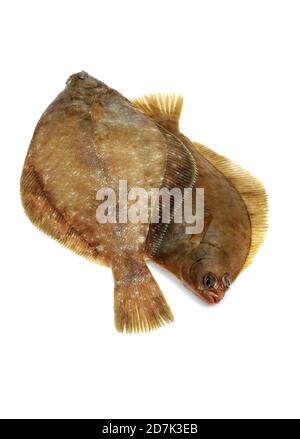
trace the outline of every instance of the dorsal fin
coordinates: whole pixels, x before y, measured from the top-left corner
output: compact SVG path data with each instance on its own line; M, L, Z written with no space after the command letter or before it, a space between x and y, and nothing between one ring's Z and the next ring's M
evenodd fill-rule
M162 94L158 93L158 94L145 95L136 99L132 101L133 105L145 114L155 120L159 124L171 131L176 130L174 131L179 131L179 120L182 108L183 102L183 97L179 95L171 94Z
M262 184L253 176L238 165L225 157L218 154L201 144L194 143L195 146L201 154L219 170L233 185L238 191L243 199L248 211L251 223L252 229L251 243L248 255L243 268L244 269L251 263L260 246L264 240L268 225L267 224L268 205L266 192Z

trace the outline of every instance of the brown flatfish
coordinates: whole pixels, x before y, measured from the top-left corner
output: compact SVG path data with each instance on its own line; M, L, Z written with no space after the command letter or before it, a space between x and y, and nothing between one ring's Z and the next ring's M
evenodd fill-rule
M119 93L85 72L70 76L65 88L43 114L36 127L25 162L21 178L21 197L27 215L38 228L71 250L95 262L112 268L115 284L114 297L115 324L118 331L136 332L152 330L173 320L172 312L146 264L147 260L153 260L174 274L197 295L209 303L218 303L238 275L252 260L264 238L267 226L267 200L265 190L259 181L237 165L200 144L192 142L179 131L179 120L183 100L181 96L157 94L143 97L131 102ZM143 221L126 221L118 216L124 196L120 189L120 182L126 182L127 189L142 188L147 195L154 189L179 189L182 194L185 188L191 189L193 211L197 214L195 193L197 188L204 188L203 228L197 233L187 233L187 221L175 222L174 216L185 200L171 201L169 222L162 221L163 203L159 197L156 205L157 221L151 221L151 214ZM99 190L104 188L113 191L116 203L112 212L117 221L99 222L96 213L99 208ZM127 210L134 207L136 200L126 198ZM146 206L147 213L153 212L153 206Z

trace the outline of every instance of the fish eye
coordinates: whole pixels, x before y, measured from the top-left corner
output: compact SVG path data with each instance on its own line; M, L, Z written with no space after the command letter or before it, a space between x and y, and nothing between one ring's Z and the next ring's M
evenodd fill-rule
M231 285L231 281L230 277L228 273L225 273L223 276L222 280L223 284L225 287L226 288L228 289Z
M212 273L207 273L203 278L203 286L207 289L211 289L217 286L218 280L217 282L217 277Z

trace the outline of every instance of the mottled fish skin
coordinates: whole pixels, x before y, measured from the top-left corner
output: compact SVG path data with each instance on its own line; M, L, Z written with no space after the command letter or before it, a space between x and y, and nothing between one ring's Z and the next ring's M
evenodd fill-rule
M236 278L244 264L248 254L251 240L251 224L246 205L239 193L225 177L195 149L191 142L177 131L177 136L189 147L195 159L197 166L198 173L195 187L204 188L205 208L204 231L198 235L190 235L185 232L187 224L171 224L159 252L156 261L175 274L187 286L208 303L217 303L223 298L227 288L221 279L228 274L232 283ZM203 284L203 278L208 273L212 273L216 276L218 284L214 289L206 290Z
M99 224L96 218L96 210L99 204L96 198L97 191L103 187L113 188L118 195L118 180L127 180L128 188L139 187L149 190L153 187L160 187L164 174L166 151L166 145L164 137L154 122L139 111L125 98L117 92L84 72L70 76L64 91L60 94L44 113L36 128L25 163L21 179L21 192L23 204L30 219L42 230L77 252L94 260L112 267L115 280L115 305L117 329L121 331L149 330L173 319L172 314L161 293L145 264L145 242L148 230L148 224ZM158 312L152 310L155 300L159 308ZM150 302L148 309L143 306Z
M115 324L118 331L134 332L149 331L173 320L172 313L161 291L146 265L147 260L152 259L173 273L198 296L210 303L215 303L222 299L231 281L235 279L247 261L252 258L262 240L265 228L264 215L257 216L249 198L256 197L261 208L265 208L265 194L261 186L250 177L238 188L238 180L242 174L239 169L236 180L225 175L230 166L225 162L223 172L215 164L225 160L207 152L205 148L193 143L179 131L178 123L183 99L175 96L165 97L159 95L131 102L119 93L85 72L80 72L69 77L65 88L43 114L35 130L24 165L21 180L21 197L27 215L38 228L75 252L91 260L111 267L115 281L114 298ZM95 195L102 188L113 188L118 202L119 180L126 180L128 188L144 188L149 194L152 188L205 188L205 216L204 229L199 235L187 235L185 231L186 223L180 224L118 223L100 224L95 216L99 203Z
M196 177L192 187L193 191L193 210L196 211L195 198L195 192L197 188L203 188L205 201L204 216L204 226L202 232L196 235L190 235L186 233L186 224L170 224L161 240L160 245L153 256L155 261L173 273L190 289L208 303L218 303L224 296L231 283L243 269L247 267L251 262L263 240L267 229L267 195L261 183L249 173L231 161L215 153L203 145L191 142L179 129L179 120L183 99L179 96L166 96L157 94L142 97L134 101L135 105L155 121L162 130L168 130L190 150L197 168Z
M63 217L86 241L88 245L96 250L101 247L100 258L110 264L112 251L121 252L122 242L112 246L112 225L99 225L96 219L96 210L99 204L96 198L97 191L103 187L112 187L117 193L119 179L126 179L129 187L142 187L147 190L160 185L164 171L165 147L163 138L153 122L138 111L122 96L99 81L83 74L71 76L65 89L43 115L34 134L24 169L33 168L44 190L55 209L61 213ZM127 239L126 247L127 251L132 249L135 253L144 251L142 237L146 238L148 226L143 224L126 224L121 227L134 237L137 233L140 239ZM116 236L118 231L113 227Z

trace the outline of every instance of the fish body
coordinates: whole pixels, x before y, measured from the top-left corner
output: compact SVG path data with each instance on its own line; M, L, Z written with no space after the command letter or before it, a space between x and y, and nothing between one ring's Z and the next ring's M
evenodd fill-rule
M43 114L35 130L25 162L21 178L21 196L26 213L36 226L75 252L94 261L112 267L115 285L114 296L115 324L118 331L149 331L173 320L172 312L146 264L147 260L153 260L173 273L201 298L211 303L220 301L230 284L251 260L263 238L266 227L266 194L261 184L240 168L202 145L193 143L179 131L179 120L182 103L182 97L155 95L141 98L131 102L116 91L84 72L70 76L65 88ZM99 223L96 213L99 207L98 190L105 188L112 189L117 200L122 200L119 181L126 181L128 189L141 188L148 194L156 188L178 189L190 188L193 192L198 187L204 188L205 198L204 226L200 233L192 235L186 232L187 223L161 222L161 204L157 205L159 221L122 221ZM135 200L127 200L127 211L133 205ZM254 199L259 207L259 212L255 210ZM178 206L173 204L174 215Z

